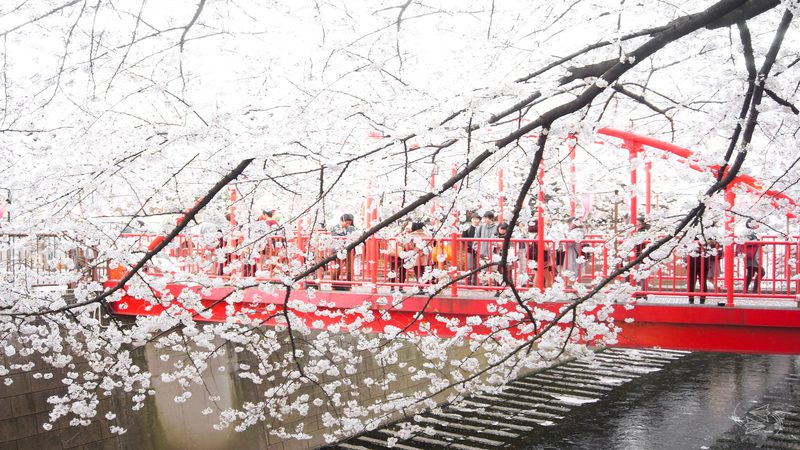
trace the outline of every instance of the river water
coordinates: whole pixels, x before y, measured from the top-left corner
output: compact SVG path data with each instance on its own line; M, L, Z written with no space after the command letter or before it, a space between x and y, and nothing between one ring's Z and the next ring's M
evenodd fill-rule
M800 412L800 356L720 354L712 353L693 353L671 364L663 370L626 384L599 402L575 411L554 427L529 437L526 446L533 449L569 448L592 449L682 449L723 448L752 448L764 445L776 426L783 427L787 411ZM780 442L782 448L800 448L800 435L793 443L790 434L789 440ZM789 420L789 432L795 433Z

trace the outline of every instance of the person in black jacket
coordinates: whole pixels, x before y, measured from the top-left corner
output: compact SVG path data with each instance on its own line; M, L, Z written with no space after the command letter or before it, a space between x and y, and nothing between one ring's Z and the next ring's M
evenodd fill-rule
M464 244L466 249L467 269L470 271L474 271L478 266L478 244L472 240L476 238L478 229L481 223L481 218L480 214L474 213L471 217L471 224L463 230L461 238L468 240ZM477 285L477 272L468 277L467 282L470 285Z
M707 292L706 284L709 276L708 274L711 263L711 259L709 255L709 244L701 242L698 238L694 243L691 251L687 256L687 286L689 294L689 303L694 305L694 298L695 286L699 281L700 290L701 294ZM702 294L698 303L704 304L706 299Z

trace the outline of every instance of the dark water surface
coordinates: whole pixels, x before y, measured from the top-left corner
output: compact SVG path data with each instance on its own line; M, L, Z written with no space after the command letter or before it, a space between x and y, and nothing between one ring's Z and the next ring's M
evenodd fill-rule
M719 354L715 353L693 353L660 371L627 384L599 402L576 411L555 426L530 438L526 445L533 449L570 448L593 449L689 449L715 448L753 448L758 446L758 421L746 413L756 408L765 411L784 411L797 408L800 386L800 356ZM800 436L797 443L788 442L786 448L800 448ZM734 418L747 419L748 427L738 424Z

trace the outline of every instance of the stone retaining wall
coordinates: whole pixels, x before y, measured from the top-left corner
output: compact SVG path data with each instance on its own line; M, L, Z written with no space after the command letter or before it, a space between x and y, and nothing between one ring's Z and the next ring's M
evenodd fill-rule
M296 413L284 418L280 423L258 424L241 433L234 431L232 427L216 432L212 427L216 414L204 415L200 412L208 406L216 408L237 407L248 401L256 403L260 398L251 382L231 375L239 363L253 363L235 352L228 344L226 354L209 362L210 368L205 377L206 387L192 386L192 396L184 403L175 403L174 397L181 392L177 385L163 383L158 374L171 367L172 359L166 363L159 358L162 353L151 345L139 352L136 361L142 368L154 374L152 381L158 394L145 400L145 408L137 412L131 410L132 401L122 394L103 399L96 419L87 427L70 427L63 418L49 431L42 429L51 406L46 402L49 396L63 393L65 388L61 381L68 370L49 370L39 364L30 371L16 369L0 379L0 450L55 449L180 449L205 450L234 448L238 450L255 449L299 449L314 448L325 444L323 436L326 429L321 420L328 407L311 408L305 418ZM362 403L382 399L387 393L377 387L367 388L362 381L367 377L380 378L385 370L391 370L400 375L391 386L391 393L425 390L428 386L427 380L413 380L408 367L421 367L428 359L417 347L407 345L398 351L401 361L408 365L404 368L395 367L383 368L378 366L372 358L364 358L353 375L340 377L349 379L357 389L342 388L342 400L356 398ZM286 440L268 433L268 424L275 428L282 426L292 431L301 422L312 439L304 441ZM110 434L106 411L113 411L117 416L113 423L128 429L122 436ZM0 363L7 367L28 361L18 355L0 358ZM466 355L469 350L465 345L450 350L449 358ZM306 385L301 392L320 397L321 389ZM356 337L341 335L337 338L344 344L355 345ZM209 393L220 398L215 402L208 401ZM7 386L4 379L10 379L14 382ZM82 371L79 362L75 371Z

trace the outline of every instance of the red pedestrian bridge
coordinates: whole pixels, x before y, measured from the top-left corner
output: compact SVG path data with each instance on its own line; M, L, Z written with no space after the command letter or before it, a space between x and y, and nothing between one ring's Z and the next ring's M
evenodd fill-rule
M465 239L456 234L437 241L428 261L418 260L401 278L398 265L410 243L376 236L297 283L287 297L281 276L287 265L303 266L328 257L345 239L321 233L262 239L262 246L228 240L221 247L217 237L179 235L144 270L151 275L171 277L156 295L158 302L127 294L109 305L111 312L121 315L154 315L189 311L196 321L247 321L260 325L285 326L286 312L310 327L320 329L355 329L374 332L404 332L445 337L458 335L467 338L491 334L492 319L508 311L517 317L503 326L520 340L536 331L524 323L516 301L493 295L504 288L491 277L498 267L480 270L476 281L465 277L430 299L426 291L432 285L426 274L437 268L455 277L471 268L470 248L476 249L475 260L482 261L495 257L503 242L499 239ZM759 260L765 276L751 282L748 292L743 291L747 272L743 255L735 255L729 265L720 249L708 249L700 273L709 273L703 288L697 282L691 291L687 259L674 257L651 270L647 278L630 288L630 303L614 304L602 311L620 328L616 345L623 347L659 347L685 350L800 354L800 261L800 240L764 237L759 241L742 244L760 247ZM563 292L574 296L579 285L588 287L617 267L619 244L595 235L579 241L544 241L546 261L538 261L540 240L511 239L513 262L506 269L523 295L534 294L524 303L530 308L555 314L570 306L569 300L547 301L538 293L552 288L552 283L565 283ZM14 277L17 270L35 278L33 284L52 284L61 269L94 267L89 274L110 289L124 271L120 268L105 270L92 262L92 251L77 249L62 253L58 235L32 235L0 233L0 272ZM143 254L159 236L153 235L122 235L128 252ZM192 308L173 300L184 290L198 294ZM217 288L205 288L179 281L189 278ZM578 246L581 257L559 256ZM391 293L401 288L406 292L398 300ZM580 311L595 316L603 307ZM631 281L620 277L614 289ZM290 257L289 248L300 251ZM690 295L697 301L689 305Z
M513 299L494 296L505 287L495 281L496 266L478 271L476 280L465 276L474 260L486 261L497 255L502 245L501 239L466 239L454 234L445 239L431 240L428 259L416 258L416 264L401 271L397 262L409 259L408 251L424 251L401 238L374 237L294 285L287 297L281 276L288 264L300 267L331 255L346 239L321 233L291 237L271 237L261 246L248 246L246 241L203 245L203 236L180 236L168 246L169 255L145 270L158 276L168 266L172 280L180 280L183 274L200 275L225 286L253 286L205 288L175 281L159 294L161 303L125 295L122 300L111 304L112 312L122 315L154 315L186 309L168 298L176 298L185 290L197 294L200 303L190 310L196 320L218 322L234 320L262 325L286 326L286 305L291 316L311 328L335 330L356 329L373 332L401 332L448 337L458 335L467 338L497 333L490 319L505 311L522 320L524 311ZM637 282L629 302L580 311L580 314L609 316L619 328L617 347L658 347L684 350L800 354L800 287L798 255L800 241L768 238L742 246L758 246L764 276L750 283L750 291L744 292L746 272L743 255L734 257L732 272L720 271L725 267L722 249L709 249L700 272L712 272L704 286L689 283L687 258L675 258L656 267L645 280ZM524 303L531 309L555 315L570 305L569 301L544 301L537 284L544 278L545 292L555 283L574 296L579 284L588 287L617 267L614 242L596 236L579 241L544 241L546 261L537 262L539 240L511 239L513 262L506 267L522 294L535 294ZM158 237L154 235L126 235L132 251L144 253ZM515 337L523 339L538 331L521 320L512 320L503 326ZM432 297L429 275L463 277ZM582 250L578 259L562 255L577 247ZM622 276L612 289L632 282ZM397 298L391 294L401 288L405 292ZM725 289L726 284L734 285L734 293ZM689 296L697 298L696 304L689 304Z
M410 243L407 238L376 235L295 283L285 274L326 259L347 241L322 232L294 232L250 238L238 232L214 236L178 235L144 270L150 274L170 277L148 300L127 294L109 306L113 313L123 315L150 315L190 313L195 320L220 322L233 320L261 325L286 326L287 318L300 320L308 327L319 329L356 329L375 332L400 332L469 338L497 333L496 317L509 318L501 327L520 340L535 334L548 319L534 325L523 320L528 310L550 319L572 305L570 300L613 272L633 255L615 237L588 236L578 241L545 239L541 192L537 239L511 239L509 266L479 269L475 276L464 275L483 263L496 260L503 241L496 239L465 239L456 234L425 239L424 245ZM740 245L740 253L732 241L723 247L712 245L698 246L695 260L673 256L650 269L644 280L621 277L606 288L611 291L627 284L629 295L620 303L577 311L612 321L619 328L618 347L658 347L688 350L800 354L800 238L792 238L767 237ZM12 244L0 248L0 270L10 271L18 264L39 267L41 261L55 261L57 236L0 235L3 239L32 241L33 250L17 252ZM691 151L644 136L605 128L599 134L620 140L632 159L639 158L646 146L676 157L690 168L716 175L724 168L698 165ZM768 198L771 205L792 218L798 204L783 193L766 189L757 179L741 174L729 186L724 196L732 207L736 189ZM164 237L130 233L120 238L127 251L143 255ZM497 282L497 270L506 271L525 300L520 304L496 293L507 288ZM92 276L109 288L116 285L125 269L95 270ZM634 229L639 215L636 189L630 190L630 225ZM650 160L645 160L645 212L650 213ZM458 280L432 296L431 285L446 276ZM75 249L65 259L78 266L91 256ZM747 249L754 249L760 270L746 268ZM733 219L730 215L725 222L726 236L733 237ZM631 165L631 186L637 186L636 164ZM42 270L44 277L57 266L50 262ZM205 287L180 281L202 279ZM175 300L182 293L192 306ZM578 334L572 338L591 341L593 337ZM366 225L377 217L366 211ZM569 152L574 165L575 147ZM293 285L288 295L283 286ZM402 295L391 295L402 288Z

